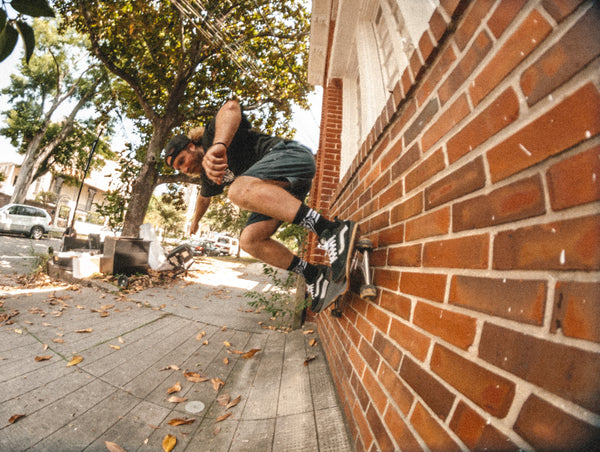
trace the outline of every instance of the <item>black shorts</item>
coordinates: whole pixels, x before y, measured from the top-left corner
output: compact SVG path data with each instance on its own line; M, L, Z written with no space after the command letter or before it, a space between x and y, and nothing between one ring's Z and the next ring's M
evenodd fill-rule
M316 165L314 155L310 149L295 141L285 141L276 145L260 160L242 174L244 176L255 177L264 180L284 181L289 183L289 187L285 189L302 202L309 192L316 172ZM246 225L269 220L273 218L252 211Z

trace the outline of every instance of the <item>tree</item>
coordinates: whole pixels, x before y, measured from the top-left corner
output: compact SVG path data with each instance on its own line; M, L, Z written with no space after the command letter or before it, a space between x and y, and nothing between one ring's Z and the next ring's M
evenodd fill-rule
M55 24L36 20L33 25L40 39L39 45L43 53L33 56L28 65L21 62L19 75L11 75L11 85L2 90L2 94L7 95L13 108L4 112L7 126L0 130L0 134L8 137L24 158L11 201L22 203L33 180L51 169L57 172L66 172L75 177L81 175L76 168L83 169L92 143L97 135L96 128L102 123L108 123L111 108L109 77L102 65L92 64L78 71L78 59L85 58L86 50L82 43L82 37L70 30L58 35ZM97 114L97 118L77 121L77 117L86 108L91 106L95 97L101 109ZM98 155L110 156L110 152L105 144L100 144ZM60 114L60 109L65 109L69 112L65 118L57 118Z
M150 202L148 212L146 216L146 221L152 224L156 230L163 230L163 237L172 236L178 233L183 233L183 228L185 224L185 217L184 212L186 208L185 203L182 205L172 198L170 194L166 193L158 197L153 195Z
M48 4L46 0L13 0L10 2L11 6L18 14L16 18L9 18L7 10L7 2L2 0L2 6L0 9L0 62L6 59L13 52L20 34L23 41L25 52L25 61L28 63L33 53L35 45L35 32L25 20L25 16L34 17L54 17L54 12Z
M208 0L191 3L179 0L152 2L141 0L110 2L95 0L79 1L57 0L54 4L68 24L89 36L93 53L120 80L116 85L119 99L127 117L131 118L145 145L136 152L142 164L139 173L132 185L123 231L124 235L136 236L154 189L159 184L180 182L199 183L197 179L173 173L164 166L160 154L166 141L171 135L208 119L228 98L237 97L255 122L264 131L290 136L289 121L293 103L305 107L309 87L303 75L306 66L309 17L302 0Z

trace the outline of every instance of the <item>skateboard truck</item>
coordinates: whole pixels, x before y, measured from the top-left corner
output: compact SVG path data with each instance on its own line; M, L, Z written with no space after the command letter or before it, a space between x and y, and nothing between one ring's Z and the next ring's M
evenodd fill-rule
M371 240L361 237L355 245L350 271L350 274L355 273L357 269L360 269L363 278L363 282L360 287L359 294L360 298L366 301L372 302L376 299L377 293L377 288L372 282L371 278L370 261L370 253L372 252L373 246ZM331 314L334 317L340 318L342 315L342 311L340 308L341 297L335 301Z

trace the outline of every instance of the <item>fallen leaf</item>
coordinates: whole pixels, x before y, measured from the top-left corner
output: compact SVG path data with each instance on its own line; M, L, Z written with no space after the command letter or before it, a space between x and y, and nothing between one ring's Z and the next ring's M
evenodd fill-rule
M317 345L317 341L315 339L311 339L309 342L310 347L311 346L315 346Z
M120 350L120 346L109 344L109 347L116 350Z
M224 414L216 419L216 422L220 422L230 417L231 417L232 413L230 412L228 412Z
M22 330L20 329L14 329L14 332L18 334L23 334Z
M48 345L46 344L43 345L43 349L45 352L48 348Z
M83 357L78 355L74 355L67 365L67 367L70 367L78 364L83 361Z
M243 351L228 349L227 352L231 354L238 354L242 355L246 353Z
M314 333L314 330L312 329L310 329L305 331L304 330L303 334L306 335Z
M85 309L85 307L80 305L76 305L76 309L77 308L81 310Z
M168 436L167 434L163 440L162 445L162 447L164 452L171 452L175 446L177 442L177 440L175 436L168 434Z
M208 340L206 340L202 342L202 345L208 345L209 344Z
M227 327L225 326L223 326L221 330L222 332L223 330L223 332L227 330Z
M206 333L205 331L201 331L196 337L196 340L201 340L205 335L206 337Z
M177 382L176 384L169 388L168 387L167 393L170 394L181 391L182 388L180 382Z
M33 325L33 322L29 321L25 321L23 322L29 325Z
M108 317L109 315L110 314L106 311L102 311L104 312L101 312L100 317Z
M16 414L12 416L11 416L8 422L10 423L8 424L12 424L14 423L20 419L26 416L25 414Z
M227 406L230 400L230 395L226 393L224 394L223 394L218 397L217 398L217 402L222 406Z
M182 397L172 396L166 400L171 403L181 403L186 401L187 399L186 397Z
M75 330L76 333L89 333L93 332L93 329L91 328L85 328L87 329L83 329Z
M226 356L223 360L223 363L226 365L230 364L229 363L229 361L227 357Z
M116 306L113 304L109 305L102 305L100 309L102 310L106 310L114 308Z
M224 345L227 347L231 347L232 346L230 342L226 341L224 341Z
M180 370L180 368L178 366L174 365L170 365L164 368L160 369L160 371L171 370Z
M54 342L57 343L65 343L64 339L60 338L56 338L51 340Z
M187 419L179 418L175 418L168 421L168 425L176 426L192 424L195 420L196 419L191 418Z
M35 357L35 361L38 362L49 360L52 358L52 355L45 355L41 356L37 356Z
M221 380L218 378L212 378L211 380L214 390L218 392L221 387L224 386L225 383Z
M127 452L121 446L113 442L107 441L105 441L105 445L109 452Z
M251 350L242 355L241 358L246 359L250 359L258 352L262 350L260 349L251 349Z
M307 357L304 362L304 366L308 366L308 363L313 360L316 359L316 356L314 355Z
M204 377L199 374L195 372L184 372L183 374L184 376L188 381L196 383L201 382L208 381L208 378Z
M215 436L219 434L221 430L221 428L222 427L219 426L215 427L215 428L213 432L214 437Z
M241 399L241 395L235 399L230 402L226 405L226 409L228 409L232 408L236 406L240 403Z
M123 344L125 342L123 338L121 337L119 337L118 340L119 343Z

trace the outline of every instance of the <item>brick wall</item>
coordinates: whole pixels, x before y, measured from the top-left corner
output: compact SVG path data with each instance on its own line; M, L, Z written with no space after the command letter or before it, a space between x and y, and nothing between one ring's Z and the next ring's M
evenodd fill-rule
M344 301L342 319L323 313L317 317L328 358L357 450L551 449L570 450L600 442L600 93L600 6L596 1L556 0L465 1L442 0L389 101L348 172L329 195L331 164L337 160L339 134L332 136L336 145L329 149L329 135L323 131L319 159L319 191L313 191L313 205L333 215L354 219L376 246L373 255L374 279L380 291L375 302L367 303L355 295ZM327 99L339 97L339 85L325 87L324 124L342 124L336 104Z

